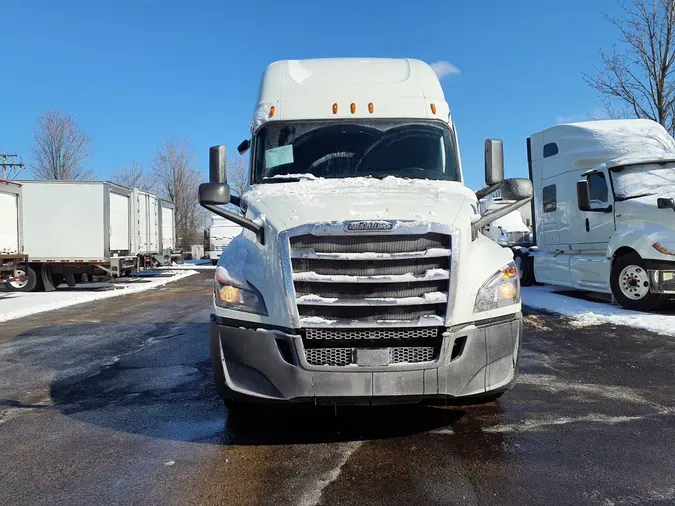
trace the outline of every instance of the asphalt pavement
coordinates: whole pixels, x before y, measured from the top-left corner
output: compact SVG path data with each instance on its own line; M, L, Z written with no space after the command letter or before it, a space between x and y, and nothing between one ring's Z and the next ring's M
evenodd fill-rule
M212 384L207 337L212 273L204 272L158 289L13 320L0 325L0 504L107 504L356 505L591 504L675 504L675 339L625 327L573 325L569 320L554 315L526 312L520 383L497 402L481 406L342 408L299 406L261 408L230 414L218 399Z

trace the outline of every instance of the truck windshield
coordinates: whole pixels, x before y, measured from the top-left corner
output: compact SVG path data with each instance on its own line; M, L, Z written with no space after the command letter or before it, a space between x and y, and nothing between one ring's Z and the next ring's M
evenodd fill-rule
M635 165L619 167L611 170L612 181L616 199L620 201L650 195L664 195L675 196L675 162L668 163Z
M406 178L458 181L460 177L456 151L449 126L439 121L381 120L366 120L362 121L327 121L269 122L258 131L255 141L255 157L254 184L280 182L305 178L345 178L370 176L380 178L391 176Z

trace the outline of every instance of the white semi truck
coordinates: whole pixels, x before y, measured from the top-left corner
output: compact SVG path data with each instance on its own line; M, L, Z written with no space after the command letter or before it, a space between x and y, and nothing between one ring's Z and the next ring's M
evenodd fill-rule
M529 257L537 281L582 290L611 294L624 308L647 311L656 309L675 293L675 141L662 126L650 120L638 119L582 122L556 126L532 135L527 141L529 170L535 193L532 208L535 240L538 251Z
M215 215L211 217L210 226L207 233L208 243L208 251L209 257L214 265L216 265L224 249L229 245L233 238L242 232L242 227L224 218Z
M107 274L112 277L118 277L136 268L158 263L170 263L171 245L174 241L173 204L162 201L152 194L107 182L93 181L36 181L21 181L21 201L20 210L23 247L26 252L33 252L20 267L17 275L5 284L10 290L21 291L52 290L64 281L72 286L81 275ZM167 222L166 233L163 229L162 219ZM168 245L168 250L162 251L161 244Z
M239 401L297 401L339 403L428 402L464 399L490 401L510 387L517 377L522 327L520 285L511 253L479 233L487 223L528 202L532 193L530 180L503 180L502 141L486 140L486 190L474 193L464 185L456 132L439 80L427 63L410 59L322 59L275 62L265 70L252 124L252 138L239 145L240 154L251 148L250 189L241 198L232 196L226 182L224 146L212 146L210 153L210 182L200 185L200 204L244 228L220 256L214 279L211 350L216 387L226 403L235 407ZM478 199L501 187L503 197L520 201L483 219L478 211ZM244 217L220 207L231 203L244 209Z

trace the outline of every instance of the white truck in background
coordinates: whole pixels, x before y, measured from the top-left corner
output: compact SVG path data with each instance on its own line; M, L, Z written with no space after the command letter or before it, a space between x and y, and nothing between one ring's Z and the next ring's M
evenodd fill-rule
M15 281L20 283L24 281L25 274L22 268L29 257L24 253L23 240L23 232L21 210L21 204L22 188L20 184L0 180L0 282Z
M530 263L524 260L530 253L535 250L532 246L532 236L531 229L526 222L530 220L523 217L522 208L511 212L484 227L482 233L504 247L508 247L513 251L515 264L518 270L519 276L522 284L533 284L533 275ZM498 191L479 201L480 212L484 216L501 209L515 202L511 200L503 200Z
M647 311L657 309L671 296L675 295L675 141L662 126L649 119L593 121L558 125L533 135L527 140L529 170L535 196L532 205L535 241L538 251L529 257L537 281L576 289L611 294L624 308Z
M167 209L166 220L173 226L173 204L160 201L155 195L107 182L93 181L35 181L21 181L22 196L21 209L24 250L34 252L21 267L20 277L7 281L6 285L10 290L21 291L52 290L63 281L72 286L80 276L107 275L114 278L130 273L132 269L161 263L166 256L160 249L160 244L171 244L175 236L172 229L164 241L159 207Z
M443 402L460 399L483 403L494 399L513 385L518 372L522 323L519 280L511 252L479 233L487 224L528 202L532 194L530 180L503 180L502 141L486 140L486 189L475 193L464 185L456 131L439 80L429 65L414 59L333 59L278 61L267 68L263 77L249 139L238 146L241 154L251 148L250 190L241 197L231 196L226 177L224 145L210 149L210 182L199 186L200 203L211 212L244 227L223 252L216 268L210 341L215 385L228 406L237 406L239 401L284 401L330 403ZM478 200L497 190L516 202L485 217L479 214ZM241 207L245 216L224 209L229 203Z
M232 239L242 232L242 227L224 218L215 215L211 217L210 226L207 233L208 243L208 251L209 257L213 264L216 265L224 249L228 246Z

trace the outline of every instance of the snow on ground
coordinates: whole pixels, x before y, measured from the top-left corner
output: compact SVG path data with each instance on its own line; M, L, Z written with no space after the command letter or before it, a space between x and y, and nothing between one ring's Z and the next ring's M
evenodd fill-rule
M560 288L548 286L539 286L535 287L523 287L523 305L549 311L573 318L574 322L580 326L608 324L620 325L643 329L664 335L675 337L675 313L666 311L659 313L645 313L627 310L609 303L597 302L572 297L558 292L565 290Z
M197 270L168 270L161 273L157 278L131 280L126 283L92 283L81 285L75 288L60 288L53 292L32 292L28 293L0 291L0 323L34 314L58 309L78 304L146 291L153 289L192 275L197 274Z
M170 266L163 266L156 269L160 270L215 270L216 266L213 265L210 259L202 260L186 261L181 264L174 263Z

